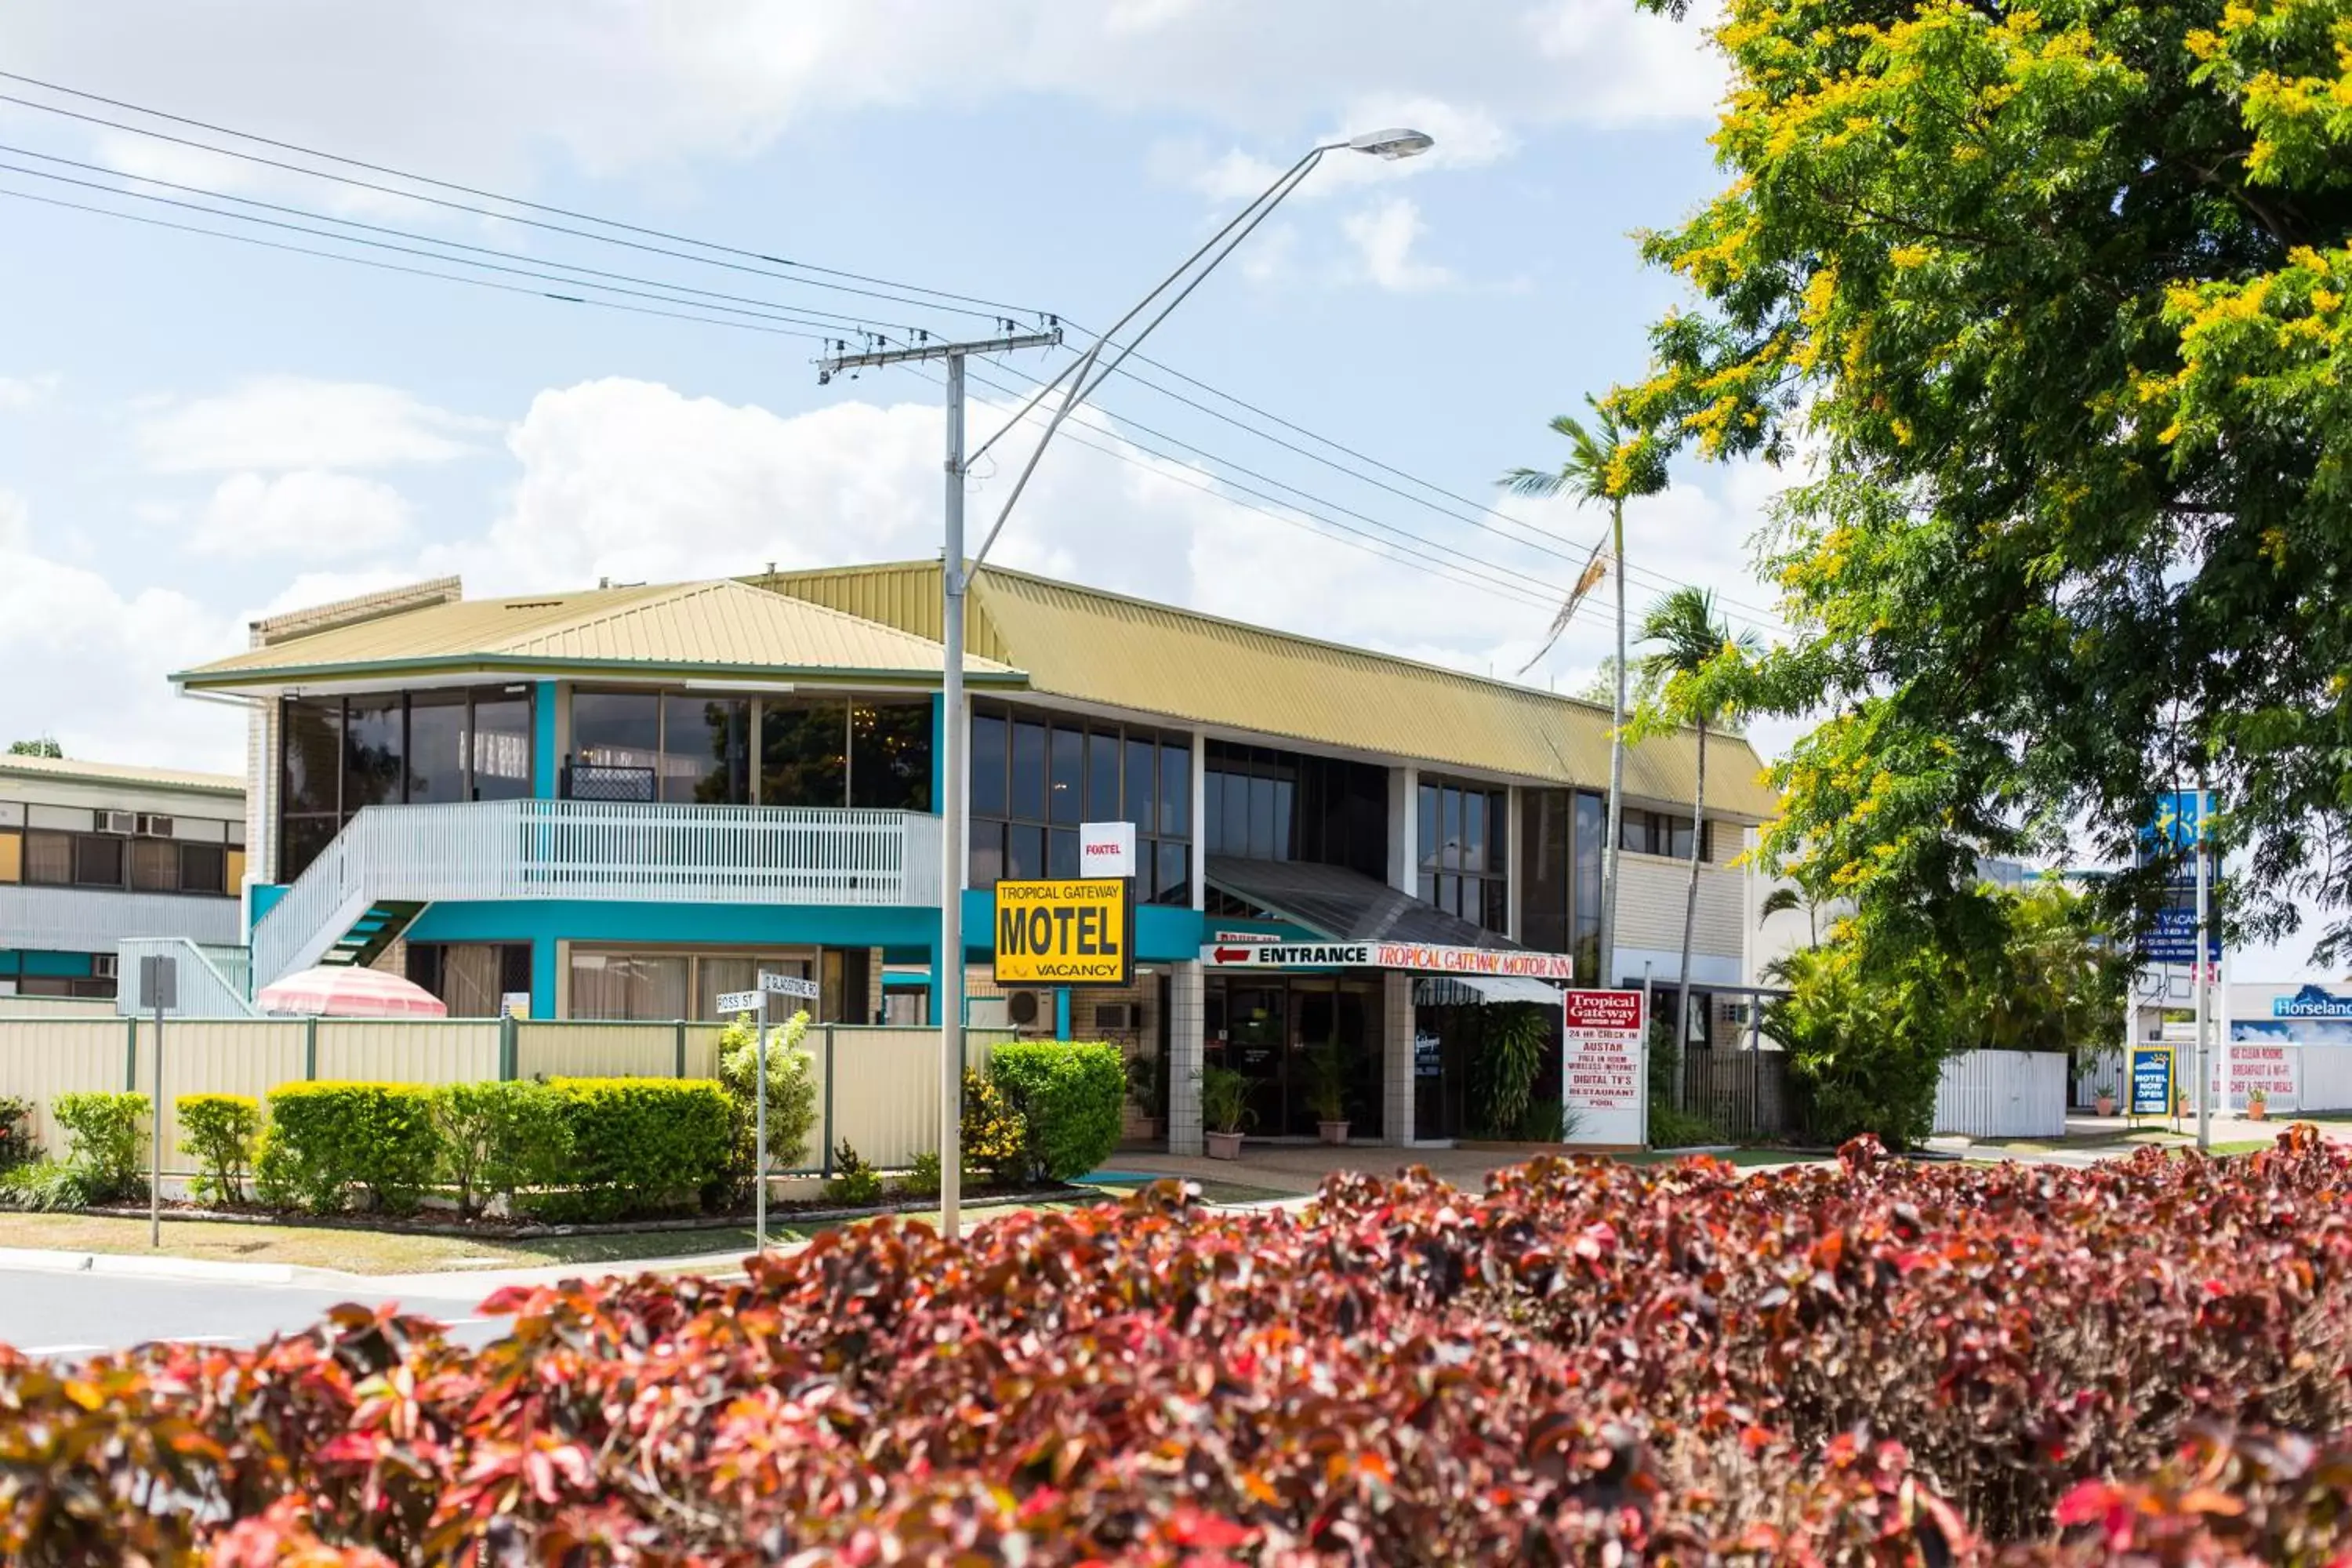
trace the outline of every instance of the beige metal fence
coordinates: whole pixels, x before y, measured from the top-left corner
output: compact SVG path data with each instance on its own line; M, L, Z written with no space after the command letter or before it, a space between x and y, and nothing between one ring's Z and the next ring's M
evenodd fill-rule
M170 1019L163 1029L163 1164L168 1173L186 1173L190 1162L180 1152L174 1102L182 1095L221 1092L261 1099L283 1083L328 1079L431 1083L516 1078L616 1076L710 1078L716 1074L721 1026L703 1024L467 1020L371 1020ZM814 1170L845 1140L871 1164L899 1169L939 1144L939 1034L929 1028L816 1026L803 1038L818 1085L819 1121L801 1164ZM58 1095L80 1090L154 1090L156 1034L151 1020L0 1019L0 1096L31 1100L36 1142L51 1154L64 1155L66 1141L51 1112ZM1008 1032L969 1032L966 1059L979 1068Z

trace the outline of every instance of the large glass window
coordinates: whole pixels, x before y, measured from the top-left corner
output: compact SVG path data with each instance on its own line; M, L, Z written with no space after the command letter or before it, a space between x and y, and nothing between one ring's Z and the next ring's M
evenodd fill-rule
M709 699L672 695L663 698L663 754L660 765L662 800L677 804L740 805L751 802L750 761L751 703L745 699Z
M280 707L278 879L289 882L301 872L352 816L367 805L522 798L531 794L531 700L527 689L491 689L284 701Z
M861 807L929 812L931 808L932 704L927 696L911 700L861 701L852 707L850 718L850 805Z
M1261 859L1297 860L1343 867L1382 880L1386 876L1387 774L1373 765L1212 742L1206 762L1207 819L1202 829L1207 853Z
M1191 899L1190 742L1139 727L979 705L973 713L970 876L972 887L992 887L997 880L1076 876L1080 869L1078 823L1127 820L1137 826L1136 878L1140 900L1181 906Z
M1445 911L1495 931L1503 931L1508 924L1507 880L1505 871L1505 836L1500 830L1507 797L1505 792L1437 780L1424 780L1419 788L1418 824L1423 832L1435 831L1419 841L1420 896Z
M660 696L651 691L614 692L575 691L572 697L572 759L567 784L572 798L652 803L658 798L662 755Z
M1598 973L1605 804L1601 795L1584 791L1528 789L1521 792L1518 859L1522 880L1521 940L1533 950L1571 954L1579 981L1612 984L1614 978Z
M818 1021L864 1021L866 950L852 950L853 963L836 951L670 952L573 947L568 978L570 1016L576 1019L656 1022L681 1020L720 1022L715 1001L721 992L752 990L761 972L823 979L824 997L810 1010ZM846 983L853 969L859 983L853 987Z
M848 713L844 700L793 698L763 700L761 709L761 761L759 803L777 806L838 806L846 804L848 782Z
M1624 810L1621 815L1621 846L1624 851L1662 856L1687 861L1691 856L1693 824L1689 817L1674 814L1644 810ZM1712 860L1712 823L1704 826L1700 860Z

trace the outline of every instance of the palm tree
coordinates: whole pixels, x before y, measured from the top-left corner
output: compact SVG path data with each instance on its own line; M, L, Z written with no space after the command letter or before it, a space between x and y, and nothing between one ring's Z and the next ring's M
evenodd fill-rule
M1603 860L1599 984L1615 985L1614 947L1627 702L1626 665L1627 622L1625 595L1623 510L1627 497L1662 489L1664 479L1654 449L1642 432L1627 429L1611 406L1587 395L1591 427L1567 414L1551 419L1549 428L1570 441L1570 456L1556 471L1522 468L1511 470L1499 482L1513 494L1538 499L1570 497L1578 504L1606 503L1611 514L1609 574L1614 577L1616 647L1613 668L1612 743ZM1562 636L1579 605L1603 572L1598 543L1550 626L1542 646L1519 673L1533 668Z
M1766 924L1776 914L1801 910L1808 916L1810 946L1820 946L1818 921L1819 905L1796 887L1785 886L1773 889L1761 903L1759 925Z
M1652 605L1641 627L1641 640L1657 647L1643 659L1643 671L1663 682L1658 722L1689 722L1696 731L1696 752L1689 877L1680 957L1678 1047L1687 1044L1690 1005L1689 973L1704 844L1706 747L1709 724L1723 721L1729 708L1722 694L1699 679L1708 667L1727 652L1743 660L1754 658L1761 647L1752 630L1734 636L1715 610L1711 592L1690 584L1673 590Z

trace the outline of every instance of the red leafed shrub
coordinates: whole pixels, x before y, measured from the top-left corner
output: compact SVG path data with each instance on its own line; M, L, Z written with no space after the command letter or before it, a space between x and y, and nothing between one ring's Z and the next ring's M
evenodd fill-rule
M685 1563L1376 1564L1433 1563L2016 1564L2333 1560L2352 1550L2352 1451L2227 1431L2352 1428L2344 1334L2352 1319L2352 1159L2297 1129L2273 1152L2222 1164L2152 1153L2092 1171L1907 1164L1858 1142L1839 1165L1754 1178L1706 1161L1660 1170L1539 1160L1468 1195L1422 1176L1333 1181L1312 1215L1213 1215L1167 1186L1119 1205L1000 1221L963 1246L886 1221L753 1264L745 1284L651 1278L503 1293L512 1337L471 1352L396 1312L341 1309L317 1331L252 1352L160 1346L62 1373L0 1352L0 1561L31 1563Z

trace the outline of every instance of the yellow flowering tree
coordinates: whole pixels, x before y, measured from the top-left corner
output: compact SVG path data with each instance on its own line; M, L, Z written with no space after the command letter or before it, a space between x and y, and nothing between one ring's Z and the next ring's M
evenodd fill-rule
M2005 923L1975 883L1975 857L2038 849L2129 861L2158 795L2208 773L2228 808L2220 831L2244 868L2230 889L2232 922L2262 935L2293 930L2301 905L2332 911L2324 950L2352 954L2352 6L2344 0L1729 0L1713 36L1733 71L1716 144L1731 183L1687 224L1644 238L1647 258L1687 279L1696 302L1654 327L1654 374L1622 398L1626 417L1715 458L1810 453L1812 469L1785 498L1766 552L1799 637L1765 658L1743 700L1758 710L1827 716L1778 770L1790 803L1766 849L1811 889L1859 898L1865 919L1920 919L1938 936L1996 933ZM2103 895L2119 910L2145 914L2164 867L2117 878Z

